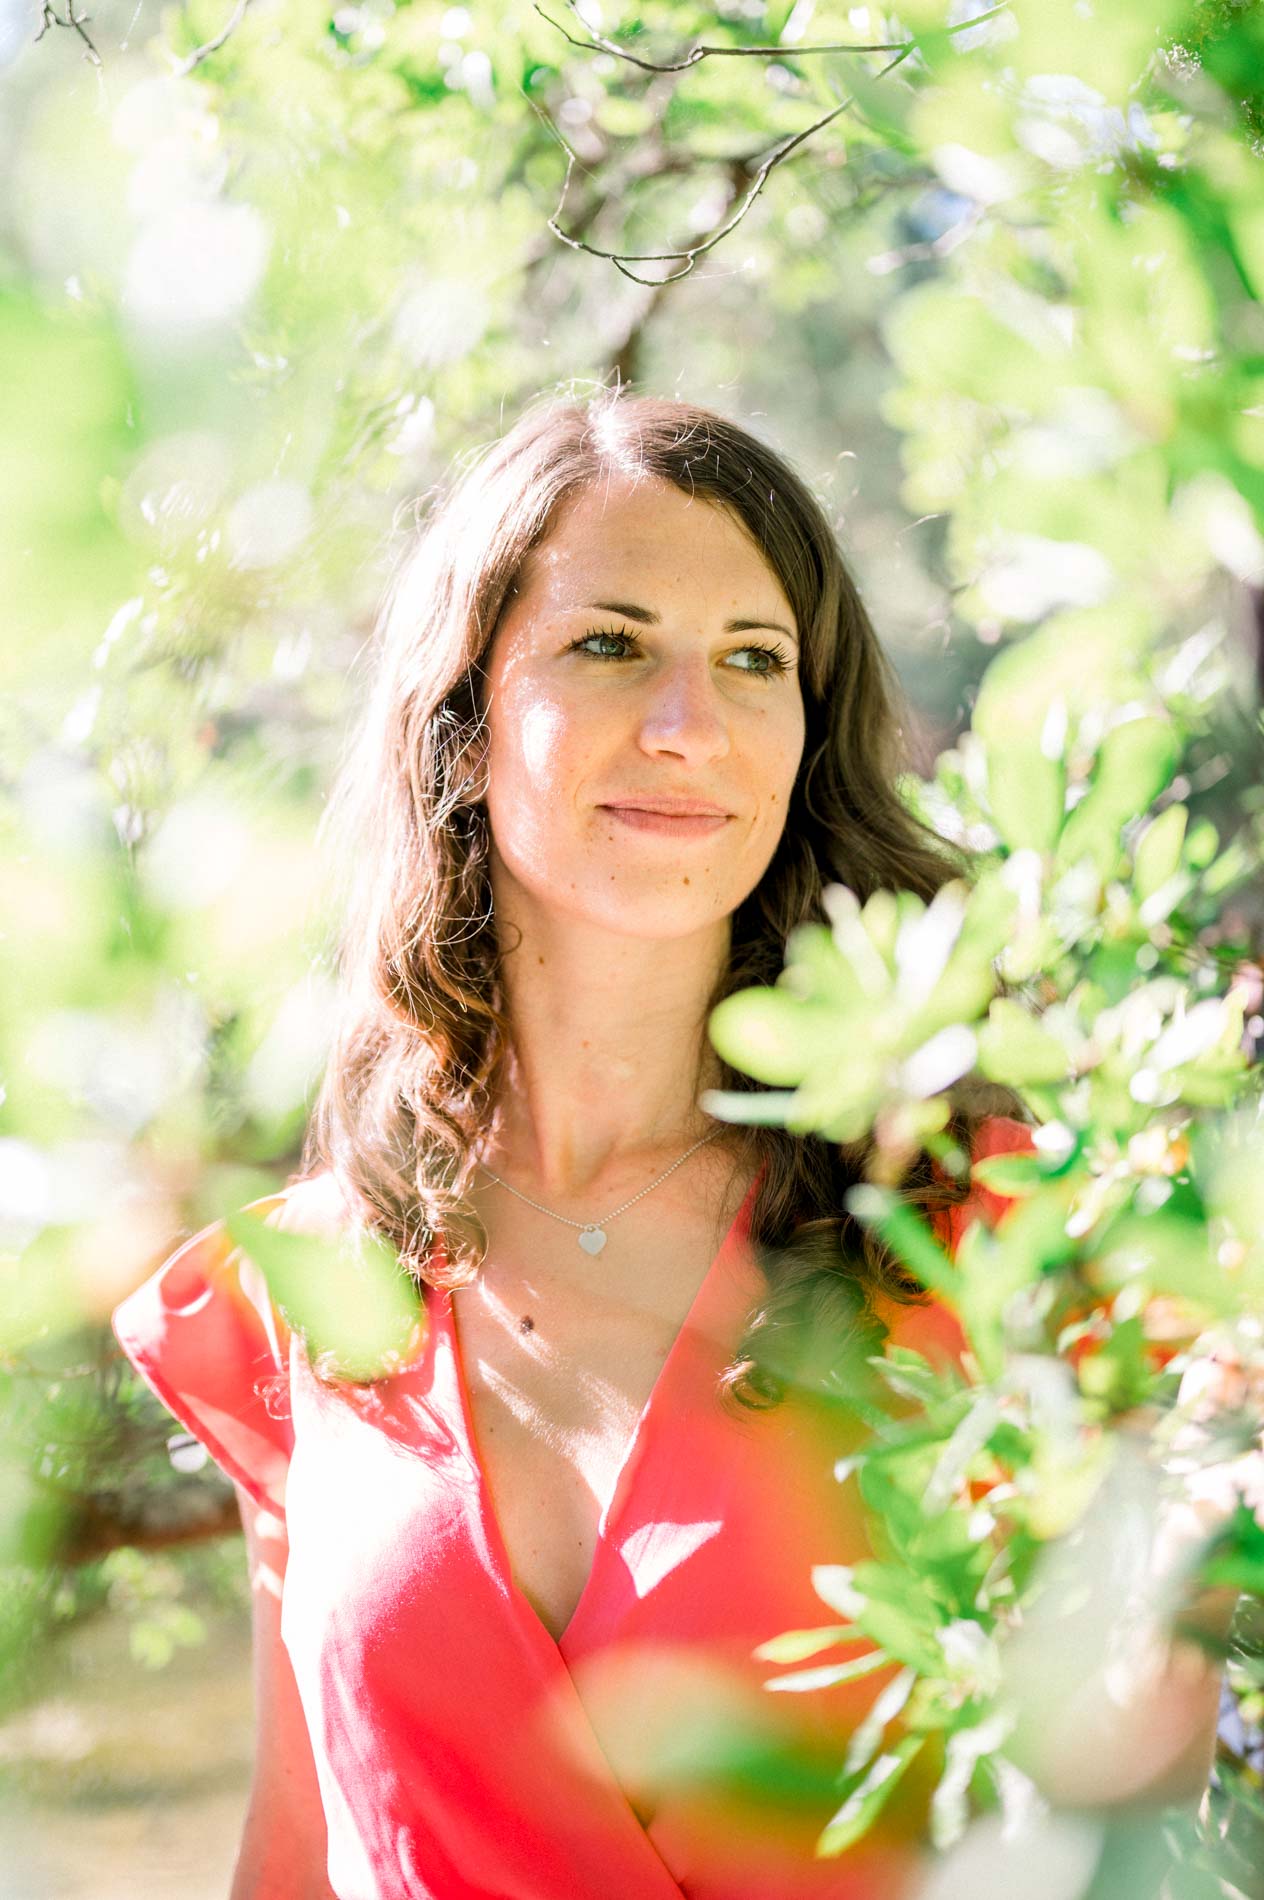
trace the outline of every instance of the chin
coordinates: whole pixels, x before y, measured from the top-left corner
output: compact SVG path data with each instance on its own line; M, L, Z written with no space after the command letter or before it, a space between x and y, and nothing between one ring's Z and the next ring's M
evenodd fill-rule
M712 899L705 902L689 901L689 893L661 892L648 892L634 900L630 899L583 908L583 920L590 925L626 937L645 940L681 940L716 929L727 921L736 906L726 907Z
M590 870L585 880L577 877L571 889L606 893L597 905L608 925L638 937L682 937L712 928L731 918L758 885L767 865L686 862L650 867L633 867L625 856L599 870Z
M677 940L714 930L727 921L754 888L761 872L746 865L739 877L736 866L701 862L637 865L626 851L558 858L517 866L500 861L500 876L507 880L506 898L514 886L531 907L588 927L640 940Z

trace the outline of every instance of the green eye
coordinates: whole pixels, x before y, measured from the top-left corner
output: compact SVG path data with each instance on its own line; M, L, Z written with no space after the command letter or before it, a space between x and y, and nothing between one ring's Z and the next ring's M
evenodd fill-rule
M736 650L732 658L739 654L756 656L758 664L739 665L735 670L747 672L756 677L767 680L787 674L792 670L792 662L775 646L755 642Z
M630 656L636 651L637 643L635 636L618 629L593 629L569 643L565 650L569 653L582 653L600 660L616 661ZM755 642L734 650L735 654L759 655L757 664L738 665L734 670L747 672L757 677L768 679L790 672L792 664L776 647ZM595 642L609 642L615 650L595 651ZM726 660L732 660L735 655L730 653Z
M631 642L631 637L621 632L606 630L595 630L570 643L569 651L591 651L590 643L598 641L609 641L621 650L614 653L595 653L592 657L605 658L621 658Z

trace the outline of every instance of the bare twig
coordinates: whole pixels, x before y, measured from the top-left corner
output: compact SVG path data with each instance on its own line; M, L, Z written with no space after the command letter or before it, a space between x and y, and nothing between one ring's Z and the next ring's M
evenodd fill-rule
M918 42L914 39L894 42L849 42L806 45L783 44L736 46L698 43L684 57L668 62L649 61L631 53L607 36L594 33L585 24L588 40L578 39L543 9L536 0L535 10L571 44L583 50L601 50L651 73L672 73L685 71L709 57L772 57L784 59L826 53L860 53L911 52ZM960 33L980 25L1006 10L1006 1L961 23L936 30L946 35ZM574 0L570 0L571 12L578 12Z
M791 151L846 110L851 102L844 101L774 152L762 165L731 218L697 246L681 247L661 253L626 253L601 249L562 230L560 222L576 157L570 152L556 211L548 221L548 228L569 247L612 262L631 281L654 288L678 280L691 272L698 258L717 244L741 222L774 168L788 157ZM685 259L682 268L659 278L647 277L626 267L632 262L669 261Z
M567 246L612 262L620 272L634 282L654 288L679 280L691 272L698 258L714 247L743 220L773 170L809 139L856 103L849 97L774 150L759 167L731 217L697 245L680 247L663 253L631 253L602 250L562 229L560 223L572 174L577 158L560 134L556 134L568 153L568 162L556 211L548 221L548 228ZM659 278L648 278L627 268L630 263L670 260L685 259L682 268ZM915 49L915 42L909 42L874 76L879 79L903 61Z
M656 290L689 274L702 256L736 228L761 193L770 173L796 150L845 111L861 112L855 96L845 99L774 150L756 170L749 186L729 218L699 243L659 253L633 253L600 249L561 224L574 171L581 161L552 121L541 111L547 126L567 154L567 165L556 209L547 223L552 234L569 247L610 262L631 281ZM699 42L688 54L674 61L653 62L634 55L607 36L591 32L585 24L588 39L578 39L536 1L535 10L571 44L584 50L608 53L654 75L684 72L708 57L764 57L793 58L800 54L891 52L894 56L873 76L876 82L921 48L922 41L914 36L899 42L732 47ZM940 31L946 36L962 33L980 25L1007 10L1003 3ZM678 262L682 267L658 278L649 277L628 268L638 262ZM576 0L569 0L571 12L577 12Z
M222 47L240 24L250 4L250 0L236 0L236 5L220 32L198 47L175 68L175 76L186 76L211 55Z
M609 366L621 384L634 382L640 373L641 357L646 332L665 301L665 293L670 279L655 284L649 299L644 301L640 312L629 325L621 342L610 359ZM736 200L750 174L750 164L738 157L729 162L727 198L730 204Z
M67 29L73 29L84 42L86 57L99 68L102 64L100 56L86 29L91 16L81 16L76 13L74 0L67 0L67 15L64 19L56 11L50 0L43 0L40 27L34 37L37 43L52 24Z

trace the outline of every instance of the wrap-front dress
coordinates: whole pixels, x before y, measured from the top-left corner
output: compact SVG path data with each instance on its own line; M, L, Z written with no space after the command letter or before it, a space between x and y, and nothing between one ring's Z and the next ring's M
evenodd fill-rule
M870 1552L854 1485L833 1475L839 1444L806 1403L735 1417L716 1400L715 1383L765 1282L747 1240L754 1183L700 1286L642 1412L600 1521L594 1564L570 1622L556 1642L515 1582L479 1460L451 1293L427 1287L425 1342L400 1372L351 1398L321 1386L258 1275L217 1223L192 1236L113 1311L113 1329L124 1352L167 1408L262 1508L284 1519L289 1545L280 1623L306 1719L328 1829L328 1883L342 1900L913 1900L924 1873L927 1776L918 1757L871 1833L836 1858L814 1858L813 1844L838 1804L837 1781L849 1737L895 1668L822 1689L780 1694L763 1686L784 1671L750 1652L778 1632L838 1622L811 1585L812 1565L861 1561ZM896 1340L940 1359L960 1351L960 1334L947 1310L936 1303L879 1307ZM1006 1204L979 1186L942 1220L950 1247L971 1217L998 1218ZM975 1155L1031 1146L1023 1124L994 1116L979 1128ZM859 1638L814 1658L824 1665L872 1648ZM760 1774L743 1768L752 1737L767 1749ZM264 1216L294 1188L251 1205Z

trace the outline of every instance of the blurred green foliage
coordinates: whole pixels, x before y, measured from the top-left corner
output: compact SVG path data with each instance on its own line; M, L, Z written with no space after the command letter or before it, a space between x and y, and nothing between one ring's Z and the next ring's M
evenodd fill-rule
M159 8L139 1L73 29L13 10L0 23L0 414L0 569L7 607L0 706L0 854L8 903L0 957L0 1338L7 1431L0 1468L5 1660L110 1588L168 1605L139 1643L150 1661L192 1634L171 1581L203 1562L194 1529L232 1523L232 1505L114 1358L103 1319L181 1232L272 1191L294 1162L328 1021L328 918L311 842L381 584L423 498L538 390L620 378L716 404L790 453L824 497L915 706L909 798L943 834L995 854L995 872L974 895L847 905L793 942L756 1071L796 1096L802 1125L856 1126L880 1106L892 1142L937 1141L941 1091L972 1062L1019 1087L1042 1117L1077 1102L1077 1167L1097 1137L1142 1152L1155 1119L1214 1118L1261 1033L1261 642L1264 504L1264 81L1259 9L1225 0L1015 0L1004 8L910 0L900 9L736 0L723 7L350 5L326 12L294 0ZM1223 1138L1189 1198L1146 1210L1145 1249L1128 1226L1155 1161L1094 1213L1116 1224L1099 1273L1214 1303L1215 1271L1184 1243L1202 1218L1258 1208L1248 1163ZM814 1009L836 1022L877 996L890 1037L844 1101L826 1064L809 1079L793 1054ZM1145 1389L1153 1367L1125 1324L1079 1356L1107 1409ZM1015 1242L959 1269L1011 1289L1048 1265L1050 1227ZM1260 1772L1242 1735L1224 1803L1259 1802ZM1258 1668L1244 1639L1234 1666L1239 1711L1258 1721ZM861 1761L835 1847L873 1811ZM895 1499L923 1474L917 1449L882 1479Z

